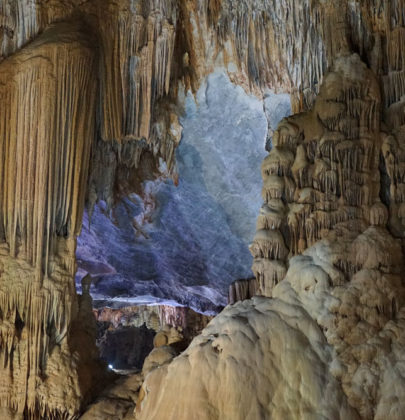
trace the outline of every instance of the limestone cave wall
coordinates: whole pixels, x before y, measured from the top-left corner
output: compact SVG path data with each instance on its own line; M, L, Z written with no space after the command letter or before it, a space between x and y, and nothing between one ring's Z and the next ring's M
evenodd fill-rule
M289 94L294 115L283 120L268 140L272 148L262 167L264 204L257 221L257 232L251 247L256 278L255 293L265 296L227 308L180 357L163 369L151 371L143 385L136 414L140 418L254 419L263 416L316 416L320 409L324 418L401 418L404 390L401 360L403 353L403 239L405 234L404 115L405 75L405 3L401 0L329 1L311 0L124 0L120 1L76 0L0 0L0 322L0 418L77 418L97 391L104 373L97 356L88 284L78 297L73 279L76 272L76 238L80 234L85 208L89 223L97 203L102 201L109 212L134 193L143 193L143 181L165 176L179 182L175 155L180 142L187 93L196 94L209 75L220 68L233 84L262 99L267 91ZM281 380L294 397L288 402L276 389ZM236 410L237 403L247 391L251 398ZM291 353L284 359L282 348L291 341ZM245 345L250 346L250 359L239 353ZM294 364L306 351L296 377ZM234 148L242 151L245 138L241 136ZM239 384L252 371L243 393ZM181 381L182 398L178 398L177 382ZM268 339L269 331L276 331L276 340ZM264 377L258 371L258 366L265 366ZM229 396L232 409L223 404Z

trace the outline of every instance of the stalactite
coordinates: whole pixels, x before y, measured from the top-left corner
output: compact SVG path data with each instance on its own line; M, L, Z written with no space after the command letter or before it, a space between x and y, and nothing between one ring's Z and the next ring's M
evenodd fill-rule
M258 288L257 293L263 296L271 297L273 295L271 293L274 286L278 284L285 276L287 271L284 263L280 261L274 260L269 260L265 258L254 259L252 270L258 282Z
M289 176L291 173L290 169L291 165L294 160L294 154L288 150L276 147L272 149L272 153L268 155L262 164L262 175L264 179L270 175L285 176Z
M0 118L0 177L2 184L0 199L0 217L3 234L0 257L1 274L0 287L0 310L12 323L0 323L0 357L1 363L0 405L12 408L27 418L73 418L80 409L81 400L78 372L67 362L71 357L68 342L69 327L77 311L73 277L76 270L75 257L75 238L81 229L91 144L94 137L96 85L94 74L95 55L91 46L93 40L86 36L82 24L58 24L48 29L34 42L0 64L0 98L5 111ZM67 381L66 394L54 394L51 388L63 380ZM55 360L59 350L60 358Z
M104 10L99 9L99 14L105 16L99 29L101 37L102 48L101 109L101 135L104 140L115 140L119 142L129 139L150 139L151 129L154 118L154 105L161 98L169 94L170 82L175 36L175 27L168 21L176 21L174 2L169 0L162 2L163 6L147 17L134 13L129 10L125 11L111 5L109 13L105 15ZM170 15L165 15L166 10Z
M4 372L0 386L0 397L1 405L7 399L7 406L15 407L16 412L22 413L26 408L34 417L37 412L38 397L41 392L37 388L39 384L36 378L44 376L49 371L47 366L51 351L54 346L65 348L68 332L68 328L75 312L74 289L69 273L58 273L57 277L45 278L42 284L37 281L33 281L34 271L27 263L3 257L2 262L2 280L0 284L0 309L11 323L2 323L0 330L0 352L1 368ZM65 408L71 417L79 407L79 401L68 401L74 406ZM63 401L48 401L49 405L63 403ZM69 376L74 373L67 371L63 373ZM28 393L22 393L21 389L27 389ZM67 390L67 395L72 391Z
M284 205L281 200L272 199L267 204L263 204L260 210L260 213L257 220L257 230L266 229L276 229L280 228L282 222L285 216L285 209Z
M297 149L293 165L292 165L291 169L296 186L301 189L307 187L309 187L312 183L312 179L311 172L305 149L303 145L299 145Z
M370 209L368 217L370 224L376 226L386 226L388 222L388 216L389 216L387 207L383 204L380 202L376 202Z
M238 280L234 282L229 286L228 299L228 304L233 304L237 302L252 298L256 295L258 290L258 286L256 278L248 279Z
M274 175L269 175L265 180L263 185L262 194L263 199L267 202L273 199L282 199L284 192L284 184L285 186L284 178Z
M78 28L71 32L71 26L67 26L69 36L60 35L61 27L49 29L40 41L34 43L20 53L3 62L0 71L0 95L6 110L0 122L1 148L0 174L3 183L1 199L1 216L5 238L8 244L11 256L16 257L19 253L39 271L47 272L48 262L53 252L53 242L57 236L76 236L81 228L81 216L84 203L85 185L88 169L89 153L95 126L90 118L94 113L95 84L92 77L93 53L79 37ZM86 116L81 110L87 109Z
M284 242L284 239L280 232L276 230L266 230L262 229L262 230L257 231L252 244L250 248L252 253L255 258L265 258L279 260L283 260L287 256L288 252Z
M279 126L275 132L273 138L273 143L275 147L279 147L281 148L285 147L294 152L296 148L299 141L299 131L297 126L293 123L285 119L281 122Z
M45 333L45 319L52 327L56 341L62 348L71 316L70 309L59 310L65 316L58 318L56 307L74 306L74 291L67 284L75 268L75 236L80 230L90 146L95 132L101 135L93 145L90 184L87 197L90 206L102 198L113 207L117 173L136 171L146 153L165 160L170 171L181 134L175 102L179 90L194 88L218 65L227 69L232 80L255 93L268 87L291 94L294 111L313 110L283 121L273 136L273 150L263 167L265 205L258 219L258 235L251 249L264 268L256 270L262 293L270 295L271 288L284 277L283 264L288 255L299 254L328 231L349 228L355 224L385 225L389 216L390 231L402 238L405 224L405 141L403 105L405 90L404 4L402 0L386 2L380 0L324 2L313 1L199 0L106 1L4 0L0 2L0 99L5 108L0 118L0 218L1 262L12 265L14 255L35 286L14 288L9 298L1 301L0 361L8 369L12 364L21 366L21 379L14 378L15 387L25 387L24 354L28 354L33 373L46 368L50 342ZM98 36L90 42L70 26L64 39L45 41L46 33L30 44L49 24L56 23L60 31L67 27L61 22L79 18ZM63 410L64 400L51 407L31 395L25 417L75 417L75 408ZM358 247L361 251L351 263L341 262L344 271L354 273L372 252L361 242ZM12 399L5 389L0 388L0 403L21 411L23 403ZM386 197L379 197L380 182L378 169L380 153L388 191ZM356 50L378 79L371 76L356 56L348 57L349 50ZM380 136L380 119L385 121L386 135ZM2 273L0 296L8 278ZM96 95L94 74L101 81ZM386 305L377 304L376 308L388 314ZM386 255L377 260L382 264L389 262ZM21 302L32 302L30 312ZM33 327L19 329L20 321ZM29 377L29 389L38 378ZM384 113L379 109L382 101L385 105ZM381 101L379 85L384 88ZM325 77L327 67L333 70ZM129 192L120 185L124 195ZM98 112L94 123L95 106Z
M272 280L276 259L281 263L287 257L302 253L339 226L356 221L360 224L365 222L378 226L385 226L388 219L388 211L379 198L379 152L381 141L378 133L380 122L380 95L377 81L355 54L336 61L333 71L326 76L312 111L285 119L280 124L273 138L274 147L262 164L263 188L262 196L265 201L257 221L257 232L250 250L255 260L253 269L260 286L259 293L268 293L279 279ZM387 139L384 154L390 176L398 179L397 160ZM281 243L281 231L287 246L282 253L275 251L274 243ZM282 211L270 208L272 202L282 202L288 206ZM401 195L400 187L396 186L395 193L397 197ZM280 270L280 276L286 273Z

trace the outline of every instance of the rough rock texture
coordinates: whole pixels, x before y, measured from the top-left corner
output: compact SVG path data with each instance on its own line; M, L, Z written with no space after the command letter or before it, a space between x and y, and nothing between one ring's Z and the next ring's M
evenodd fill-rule
M139 398L139 392L142 392L141 386L146 375L153 370L159 368L168 364L187 346L188 342L183 335L181 329L165 325L158 332L153 340L153 349L145 360L143 364L141 372L114 370L125 375L116 380L113 384L103 391L95 402L89 406L80 418L90 420L110 419L119 420L132 419L136 403Z
M185 112L180 120L183 127L182 141L176 150L176 163L178 182L168 179L162 174L156 182L149 179L144 185L143 192L121 201L111 213L102 204L95 206L90 220L85 215L82 233L78 239L77 255L79 268L77 282L87 271L95 278L91 291L94 298L103 299L111 305L118 299L130 303L134 296L153 302L157 297L161 303L170 300L203 312L216 312L226 304L226 289L235 278L253 276L251 269L252 259L248 247L255 230L255 217L260 207L260 173L257 169L265 156L266 119L262 102L232 84L222 70L208 76L194 97L190 92L185 99ZM144 155L139 165L145 165L151 160ZM285 116L285 109L282 114L275 112L272 119ZM272 95L273 101L283 102L278 95ZM272 104L270 97L265 103Z
M218 67L224 68L230 80L261 97L270 89L290 94L293 112L311 110L284 120L272 136L273 150L263 164L263 205L252 250L259 292L274 299L257 298L226 309L180 358L148 374L138 406L140 418L255 418L272 414L276 417L375 418L400 418L404 399L402 372L403 239L405 234L404 162L405 30L404 1L232 0L48 0L1 0L0 5L0 183L0 359L0 417L5 418L76 418L90 397L98 377L88 277L80 300L74 290L76 236L80 233L85 203L90 217L96 204L104 201L106 213L133 194L143 195L142 182L163 175L157 169L165 166L164 175L178 182L174 156L181 137L180 121L182 92L197 92L204 78ZM211 347L211 331L221 343ZM134 229L142 236L142 228L135 219Z
M90 46L92 41L84 33L80 24L61 24L50 28L25 49L2 62L0 66L0 95L2 107L0 126L0 173L2 185L0 196L1 275L0 282L0 342L2 363L0 405L10 411L2 417L15 414L18 419L24 414L27 418L50 417L54 415L74 416L90 393L93 385L87 369L97 368L94 340L83 319L91 314L91 302L77 300L73 279L75 268L75 237L80 230L85 197L90 148L94 134L95 106L94 102L95 82L93 77L94 51ZM74 332L69 328L80 320L80 326ZM88 346L84 353L82 345Z
M108 325L98 326L98 331L96 343L99 350L100 358L106 362L113 370L128 370L141 369L145 359L153 349L153 340L155 335L155 331L148 329L144 324L140 327L127 326L116 329L109 328Z
M155 370L146 378L137 406L138 418L151 420L182 419L225 419L294 418L314 418L318 413L324 416L316 418L356 418L354 410L350 408L338 382L329 371L329 364L332 359L331 350L315 322L301 307L288 305L281 301L262 298L255 298L228 307L210 323L200 336L195 339L187 350L170 364Z
M405 331L403 229L400 214L400 158L391 147L401 141L396 126L385 125L381 91L377 78L356 54L339 56L324 80L312 110L283 119L273 136L273 148L262 164L264 205L258 218L257 231L250 250L255 259L253 269L257 276L256 293L273 298L255 298L225 308L191 344L187 350L170 364L151 372L145 379L137 406L137 419L233 419L280 418L399 419L403 417L405 390L405 373L402 366ZM240 298L247 298L251 287L245 283L240 288ZM238 290L237 283L231 291L233 297ZM182 397L175 399L180 388ZM388 129L396 133L395 139Z
M405 309L404 305L405 289L403 282L403 258L399 241L394 239L385 228L372 226L363 231L357 224L349 223L304 252L302 256L293 257L290 262L290 267L286 277L273 292L273 296L293 304L300 303L317 323L328 343L334 350L334 356L330 366L330 373L339 380L350 405L355 408L362 419L372 418L379 419L387 418L398 419L403 418L405 387L405 372L402 366L405 331ZM355 266L354 271L347 271L347 267Z
M129 376L124 376L118 379L113 385L102 392L97 401L90 405L84 414L79 418L82 420L98 420L102 419L117 420L128 420L132 418L136 402L139 396L139 392L143 379L143 375L140 373Z
M250 249L255 259L253 269L257 277L261 294L271 296L272 287L285 277L287 258L300 253L333 230L341 223L355 220L377 226L386 226L388 219L388 210L380 199L380 174L379 169L382 138L380 133L381 109L380 90L375 76L361 61L357 54L337 60L330 74L326 76L312 111L287 118L280 124L273 137L273 148L262 164L263 185L262 196L265 201L257 221L257 232Z
M185 338L193 337L199 333L202 329L206 327L212 316L208 316L195 312L191 309L186 307L161 305L146 305L142 306L137 306L117 308L118 309L104 307L97 309L92 309L97 322L102 323L106 323L110 325L114 328L129 326L140 327L144 325L148 328L157 332L166 325L181 329Z
M154 305L135 307L124 307L119 309L105 308L93 309L97 322L97 345L99 349L101 358L109 365L113 366L114 370L141 369L145 359L152 350L155 336L159 337L165 328L172 327L181 334L181 349L186 348L193 338L200 333L212 318L194 311L186 307Z
M247 279L237 280L231 283L229 287L228 296L228 304L233 304L239 301L249 299L259 294L259 290L258 283L256 278Z
M137 407L138 419L235 419L286 418L365 419L402 418L405 389L405 373L402 366L405 331L403 302L405 289L399 275L403 270L399 243L383 228L370 227L362 234L352 225L340 233L319 242L301 255L291 259L287 277L273 289L273 299L257 297L228 307L195 339L187 350L166 367L154 371L146 378ZM342 260L348 264L354 260L359 262L358 271L348 280L344 271L336 267ZM365 243L371 258L365 258L360 243Z

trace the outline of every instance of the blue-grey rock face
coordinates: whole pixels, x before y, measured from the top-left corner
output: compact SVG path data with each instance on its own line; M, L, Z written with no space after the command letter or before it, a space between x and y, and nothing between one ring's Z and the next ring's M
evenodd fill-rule
M96 277L92 288L93 298L111 301L147 303L169 301L189 306L198 311L213 311L225 304L228 286L234 279L250 277L252 260L248 248L255 232L255 220L261 204L261 186L260 165L266 154L265 145L268 125L262 101L248 95L239 87L234 86L224 74L218 72L211 75L197 93L196 100L190 94L185 100L185 114L181 120L183 127L183 137L176 153L179 182L178 187L168 180L145 183L144 200L134 194L126 199L116 208L113 217L104 213L102 203L95 208L89 229L86 214L82 233L78 240L77 255L79 264L78 281L86 271ZM148 209L148 201L155 204L155 210ZM151 215L147 223L143 222L145 215ZM134 228L133 218L140 229Z

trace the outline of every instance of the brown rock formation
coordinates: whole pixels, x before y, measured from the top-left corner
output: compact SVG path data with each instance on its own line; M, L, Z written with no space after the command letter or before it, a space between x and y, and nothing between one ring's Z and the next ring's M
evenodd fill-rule
M181 329L185 338L190 339L202 331L213 317L197 313L191 309L186 307L163 305L142 305L138 306L130 306L117 309L105 307L93 310L95 317L98 322L104 322L112 325L113 328L118 328L124 326L130 326L139 327L145 324L146 327L157 332L161 330L165 325Z
M285 119L274 134L272 150L262 165L264 205L258 219L258 230L251 247L259 293L274 299L255 298L224 309L184 353L162 369L153 371L146 377L137 407L138 419L165 419L190 418L207 419L314 418L367 419L402 418L405 380L401 367L405 331L403 320L405 288L403 282L404 269L401 242L396 236L403 236L395 202L401 202L396 185L399 173L393 174L393 167L400 168L399 160L387 144L395 141L382 131L382 107L379 83L371 70L355 54L338 58L325 78L312 110ZM381 202L380 155L384 158L391 187L389 197L393 204ZM180 388L182 397L177 400L174 395Z
M257 281L255 277L251 279L246 279L238 280L234 282L229 286L228 299L228 304L233 304L238 301L249 299L257 295L258 291Z
M114 370L141 368L146 357L152 350L155 342L160 340L164 345L171 344L173 338L167 338L165 332L166 328L172 328L173 332L177 331L181 336L176 346L176 350L184 350L194 337L198 335L213 317L197 313L189 308L163 305L143 305L139 306L125 307L119 309L107 308L93 309L97 323L97 345L102 359L113 366Z
M2 240L0 294L1 333L0 338L2 366L1 405L10 409L9 414L34 418L57 415L72 416L79 410L83 399L87 397L91 386L83 362L89 362L95 354L90 352L81 358L82 351L71 334L70 327L85 309L77 301L72 277L75 271L75 238L81 227L91 142L94 135L95 104L94 55L90 39L84 34L79 24L61 24L47 30L28 47L2 62L0 68L0 93L3 110L0 126L1 221L0 228ZM89 350L95 348L92 340L87 339Z
M85 292L79 300L74 289L76 235L80 230L85 202L91 207L102 198L110 208L118 197L136 190L145 176L153 176L160 157L167 163L170 175L174 167L174 151L180 139L178 93L190 87L195 90L202 79L218 65L226 68L232 80L258 95L264 87L291 93L294 111L308 111L283 120L273 137L274 148L262 165L264 205L259 216L252 250L258 293L275 299L256 298L227 308L179 358L148 375L142 389L138 418L250 419L273 416L283 418L402 418L405 390L401 362L403 355L403 239L405 235L404 117L405 73L405 5L403 0L327 1L195 0L112 1L84 0L1 0L0 5L0 242L0 418L76 418L91 395L97 374L94 328L89 321L90 298ZM233 300L253 294L236 285ZM112 411L98 407L95 415L108 417ZM126 416L136 397L130 392L131 403L121 411Z
M388 210L380 200L380 181L379 164L381 144L380 125L381 100L378 84L372 72L362 63L357 55L336 60L334 68L326 77L312 111L285 119L274 134L273 141L274 147L262 164L264 205L258 220L258 230L250 250L255 260L253 269L256 274L263 295L271 296L271 290L285 275L285 263L287 258L299 254L335 229L337 225L354 220L377 226L386 226L388 219Z

